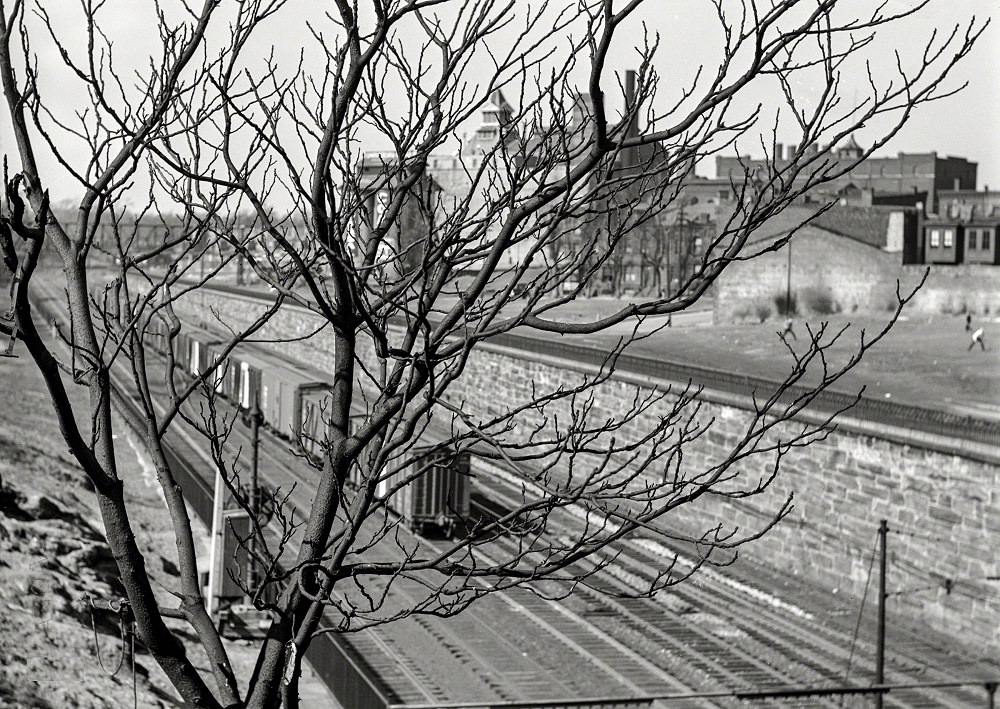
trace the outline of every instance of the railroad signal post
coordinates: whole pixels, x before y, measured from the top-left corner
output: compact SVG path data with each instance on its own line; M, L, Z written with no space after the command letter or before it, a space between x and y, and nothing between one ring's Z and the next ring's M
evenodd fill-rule
M254 522L260 519L260 490L258 474L259 431L262 420L262 415L256 402L247 414L244 409L244 422L250 427L251 439L250 479L245 508L234 500L220 470L215 476L208 590L208 613L216 618L224 609L222 605L224 601L237 602L247 599L245 594L233 578L233 574L242 574L246 586L251 595L259 582L255 557L256 547L256 536Z
M225 600L231 601L242 595L229 572L236 570L240 561L237 534L242 538L250 528L249 517L242 508L235 508L230 504L232 497L220 471L216 471L214 489L208 589L207 593L208 611L213 618L217 618L224 609L222 605Z
M230 559L235 559L235 569L243 574L245 590L237 589L238 598L229 606L228 611L221 620L223 637L250 639L259 639L265 637L271 618L268 612L257 609L252 600L264 579L258 568L257 556L258 546L257 531L261 523L261 492L258 467L259 459L260 427L263 422L263 416L255 395L251 409L242 411L243 422L250 428L250 477L245 503L233 513L239 516L240 525L237 529L235 517L228 520L234 531L232 547L227 547Z

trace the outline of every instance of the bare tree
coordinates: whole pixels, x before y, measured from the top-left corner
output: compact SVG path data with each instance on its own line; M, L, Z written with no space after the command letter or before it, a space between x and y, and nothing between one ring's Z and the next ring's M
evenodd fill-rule
M733 449L702 469L691 469L682 452L712 427L699 418L697 389L638 396L626 412L609 418L593 402L634 333L608 354L601 370L571 386L535 389L516 405L498 409L451 397L475 347L517 327L552 334L592 333L689 308L731 263L782 246L783 241L747 248L754 230L809 190L842 175L890 139L918 106L955 92L942 82L983 30L976 22L935 33L912 61L879 59L882 36L930 3L895 13L890 2L861 12L835 0L704 3L715 16L716 58L684 82L658 74L659 36L638 23L643 0L527 4L469 0L375 0L367 6L340 0L323 9L288 0L156 4L148 31L159 38L146 61L120 56L107 30L113 3L81 0L72 32L63 34L43 0L1 0L0 72L19 168L6 181L8 209L0 220L4 265L14 277L11 314L0 327L17 336L45 378L66 442L92 484L140 638L189 706L296 706L298 666L324 610L335 613L337 632L353 631L415 613L456 614L483 595L525 585L542 594L565 594L613 560L612 545L643 529L672 537L663 522L673 511L707 494L744 498L765 490L771 478L744 480L739 469L752 456L768 458L775 474L784 455L825 435L825 425L785 426L885 333L862 339L844 367L828 368L825 353L838 334L819 328L778 391L761 395ZM277 538L257 523L251 548L267 573L247 590L274 618L242 697L198 581L192 524L164 453L164 438L178 425L199 429L236 493L235 453L226 444L232 410L212 395L225 358L291 304L309 310L336 344L330 397L324 404L312 506L298 529L277 499ZM558 308L584 293L627 236L672 207L698 160L759 138L762 122L774 131L795 124L801 147L792 159L733 183L738 205L719 226L694 272L661 293L589 322L563 321ZM385 512L395 494L427 472L434 450L474 454L521 483L515 504L502 515L467 520L439 551L399 538L396 519ZM115 462L114 376L135 390L141 414L128 422L145 437L173 521L180 573L176 608L158 606L134 538ZM176 352L180 302L238 261L273 289L270 306L241 325L215 323L226 336L219 363L190 379ZM42 340L30 286L42 248L56 252L70 320L68 359ZM42 44L54 46L88 98L83 109L60 111L32 54ZM717 527L680 541L699 547L702 562L759 536L785 514L787 505L760 529L737 535ZM81 193L76 211L63 219L50 211L44 164L72 175ZM835 143L871 122L885 127L866 153L849 164L806 146ZM636 90L620 111L611 109L624 88L607 57L635 35ZM187 622L211 659L211 678L197 671L165 617ZM402 610L384 601L401 579L418 579L426 596ZM851 109L840 99L844 76L860 77L868 93ZM784 99L778 114L743 102L760 87ZM688 575L668 568L639 593L651 593ZM90 393L86 412L73 408L66 388L79 384ZM788 396L811 364L821 369L817 384ZM484 110L492 120L474 140L460 137ZM165 336L165 359L148 347L153 332ZM397 547L395 555L362 555L377 544ZM446 174L434 159L452 156ZM630 423L654 421L638 435Z

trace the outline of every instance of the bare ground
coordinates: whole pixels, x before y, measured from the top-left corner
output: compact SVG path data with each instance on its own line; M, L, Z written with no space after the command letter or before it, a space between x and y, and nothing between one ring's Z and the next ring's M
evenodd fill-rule
M158 666L137 643L135 697L133 693L132 667L127 657L114 677L101 668L115 669L123 655L118 616L106 610L93 612L88 597L103 604L120 598L113 560L106 545L90 485L69 454L56 425L41 377L22 351L21 359L0 359L0 611L0 707L22 708L107 707L171 707L182 706ZM163 605L171 605L171 596L162 588L176 579L176 555L168 516L157 486L131 439L118 440L119 472L124 481L136 537ZM254 648L240 642L230 643L231 658L238 677L249 677L255 655ZM77 406L87 405L80 390L73 392ZM204 665L204 658L193 654L194 663ZM179 621L169 621L184 633ZM97 645L91 621L97 626Z

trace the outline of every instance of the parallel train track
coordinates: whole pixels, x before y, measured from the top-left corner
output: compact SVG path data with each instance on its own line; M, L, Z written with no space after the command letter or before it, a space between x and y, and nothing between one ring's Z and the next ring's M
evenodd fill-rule
M654 577L650 570L663 568L671 562L675 551L658 541L644 540L614 546L609 552L618 554L619 573L598 575L576 593L587 603L589 613L605 619L600 625L610 633L618 632L650 647L658 644L660 652L649 656L654 659L666 655L670 667L684 666L710 680L706 686L724 685L736 690L765 689L786 686L828 686L841 684L852 641L853 628L834 619L825 608L815 608L812 618L809 611L783 604L776 608L755 598L752 587L725 581L718 572L702 573L652 598L619 599L622 592L633 592ZM887 679L891 682L928 684L954 682L955 678L944 652L935 664L928 664L928 645L906 635L891 647L887 663ZM969 688L924 688L886 695L885 707L969 707L982 702L983 693ZM478 475L480 497L474 498L477 505L488 495L489 502L479 506L486 515L515 507L519 493L512 478L496 465L484 464L490 475ZM861 687L874 681L871 671L857 666L861 661L869 662L874 653L870 634L863 634L853 672L854 683ZM984 664L976 668L965 667L965 678L977 673L988 676L996 673ZM812 698L806 706L840 706L839 701Z
M528 699L580 697L582 689L579 684L541 669L523 648L511 642L486 619L473 610L447 623L420 617L412 619L437 649L451 655L459 666L476 677L483 690L467 699L500 703ZM389 703L401 705L443 703L454 697L454 690L434 668L421 661L420 647L403 646L391 633L378 628L343 638L377 680ZM262 428L259 460L262 480L273 488L279 486L287 490L294 485L290 500L298 509L308 509L317 474L305 461L290 452L288 443ZM169 437L168 459L173 469L213 471L212 461L197 443L197 434L184 422L178 421L179 426ZM191 501L201 519L208 523L211 518L212 481L196 473L192 481L199 489ZM249 450L251 443L249 431L235 424L227 444L231 453ZM588 653L570 640L562 639L557 642L576 663L586 663ZM136 396L132 385L116 378L115 385L135 415L140 414L136 404L128 402ZM154 375L150 382L152 400L156 402L167 396L165 385ZM628 684L620 670L607 666L603 680L615 680L641 694L637 688ZM394 584L394 592L415 601L419 595L405 582ZM660 685L678 691L685 689L681 684ZM626 654L624 658L630 662L642 660ZM516 609L517 604L505 598L505 604ZM461 683L466 690L470 682L465 677ZM549 627L540 617L534 622ZM236 416L235 410L227 410L227 415Z

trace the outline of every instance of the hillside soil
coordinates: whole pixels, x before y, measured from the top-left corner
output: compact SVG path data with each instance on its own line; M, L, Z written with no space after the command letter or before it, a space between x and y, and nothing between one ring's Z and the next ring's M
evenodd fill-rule
M123 596L116 580L115 564L106 544L90 485L68 452L54 419L45 386L21 347L21 359L0 358L0 629L0 709L45 709L125 707L173 707L183 705L154 660L136 642L135 685L129 656L123 656L120 618L106 607ZM162 606L177 605L165 588L176 584L176 551L168 515L152 471L130 433L117 441L118 471L123 480L134 531ZM257 651L248 641L226 641L237 678L249 678ZM208 675L206 659L181 621L167 620L188 643L193 661ZM303 690L314 699L325 694L307 669ZM87 405L82 388L70 392L79 408ZM114 425L117 431L129 431L120 420ZM331 706L329 700L311 706Z

